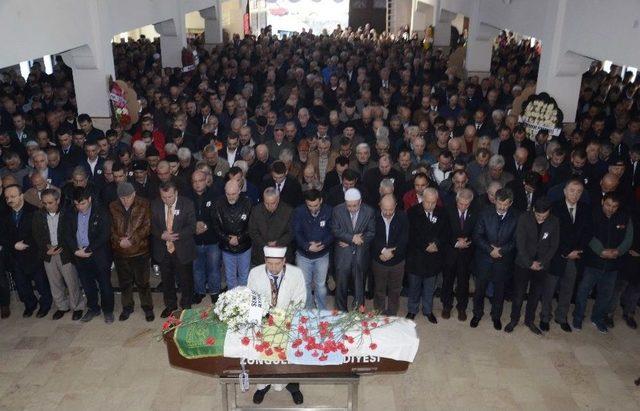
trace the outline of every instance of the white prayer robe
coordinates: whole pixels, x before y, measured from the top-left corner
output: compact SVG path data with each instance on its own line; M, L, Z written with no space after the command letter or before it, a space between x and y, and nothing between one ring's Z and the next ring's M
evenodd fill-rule
M286 309L290 303L300 303L304 307L306 300L306 285L302 271L294 265L286 264L286 269L278 293L276 308ZM271 283L264 264L252 268L248 277L247 287L263 296L269 303L271 300Z

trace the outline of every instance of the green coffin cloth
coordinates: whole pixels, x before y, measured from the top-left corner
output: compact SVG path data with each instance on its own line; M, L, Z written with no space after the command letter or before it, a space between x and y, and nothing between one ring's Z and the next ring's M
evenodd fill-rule
M180 318L183 324L177 328L174 334L174 340L181 355L189 359L223 356L224 342L227 331L227 326L215 318L211 312L211 317L205 320L200 320L201 313L204 309L188 309L182 311ZM210 336L214 338L215 342L211 344ZM188 322L199 320L193 324L188 324Z

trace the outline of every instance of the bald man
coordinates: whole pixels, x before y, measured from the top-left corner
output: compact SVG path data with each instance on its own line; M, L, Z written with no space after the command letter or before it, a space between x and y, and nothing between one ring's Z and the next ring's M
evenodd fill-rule
M398 209L395 197L391 193L383 196L380 202L380 212L376 213L375 224L375 235L372 242L372 268L375 286L374 306L376 310L387 315L397 315L402 284L405 268L405 261L409 227L406 215Z

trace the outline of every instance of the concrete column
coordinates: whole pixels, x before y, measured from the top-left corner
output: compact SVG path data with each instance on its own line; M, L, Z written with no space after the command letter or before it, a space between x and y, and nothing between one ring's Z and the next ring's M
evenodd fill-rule
M488 77L490 73L491 60L493 39L499 34L499 29L483 22L481 7L481 2L478 0L474 0L471 15L469 18L469 34L467 43L466 58L465 66L467 71L468 76L476 75L482 78Z
M411 35L417 33L419 39L423 39L425 30L429 25L434 25L435 9L432 5L416 0L412 0L412 5L411 20L410 31Z
M218 44L223 43L221 14L220 15L221 9L220 0L216 0L214 6L199 11L200 15L205 21L205 44Z
M115 73L112 47L110 41L113 35L109 30L109 25L106 21L108 14L105 10L105 3L97 0L91 0L87 2L88 12L87 18L91 19L93 30L87 36L87 44L62 53L63 61L73 69L75 95L79 113L88 113L94 120L94 124L100 128L108 127L111 115L108 88L110 77L115 79Z
M536 93L546 92L555 99L563 113L564 122L573 122L575 119L582 75L589 67L593 59L589 57L578 54L566 49L562 36L564 22L566 17L567 0L559 0L555 2L549 2L547 16L553 16L544 23L546 36L542 38L542 51L536 87Z
M160 42L162 66L165 67L182 67L182 61L181 56L182 48L186 46L186 34L184 28L184 16L183 14L181 20L177 17L173 19L167 20L154 24L154 28L160 35Z
M434 33L434 47L450 47L451 41L451 33L452 21L456 18L456 14L446 10L441 9L439 15L436 20L435 28Z

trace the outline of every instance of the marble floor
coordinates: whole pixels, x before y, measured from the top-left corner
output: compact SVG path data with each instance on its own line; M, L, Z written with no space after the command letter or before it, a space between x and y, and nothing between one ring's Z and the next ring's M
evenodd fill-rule
M562 410L584 409L597 410L640 410L640 388L634 386L633 381L640 376L640 332L631 330L620 321L608 335L601 335L587 322L582 332L567 334L555 327L545 336L537 337L520 325L512 334L494 331L487 316L475 330L453 318L432 326L423 316L416 319L421 344L417 358L405 374L362 377L359 391L359 408L366 411L421 410L493 410L497 409ZM221 410L219 389L217 379L171 368L168 363L164 345L153 337L161 326L161 319L149 324L138 310L127 322L108 325L98 318L87 324L73 323L68 316L61 320L21 318L21 307L14 301L14 312L10 319L0 321L0 410L80 410ZM302 386L306 404L338 406L347 397L344 387ZM292 405L287 391L278 393L271 391L265 399L264 406ZM249 404L252 397L250 393L238 395L240 404ZM161 307L161 295L155 293L156 306ZM440 314L439 301L435 313Z

